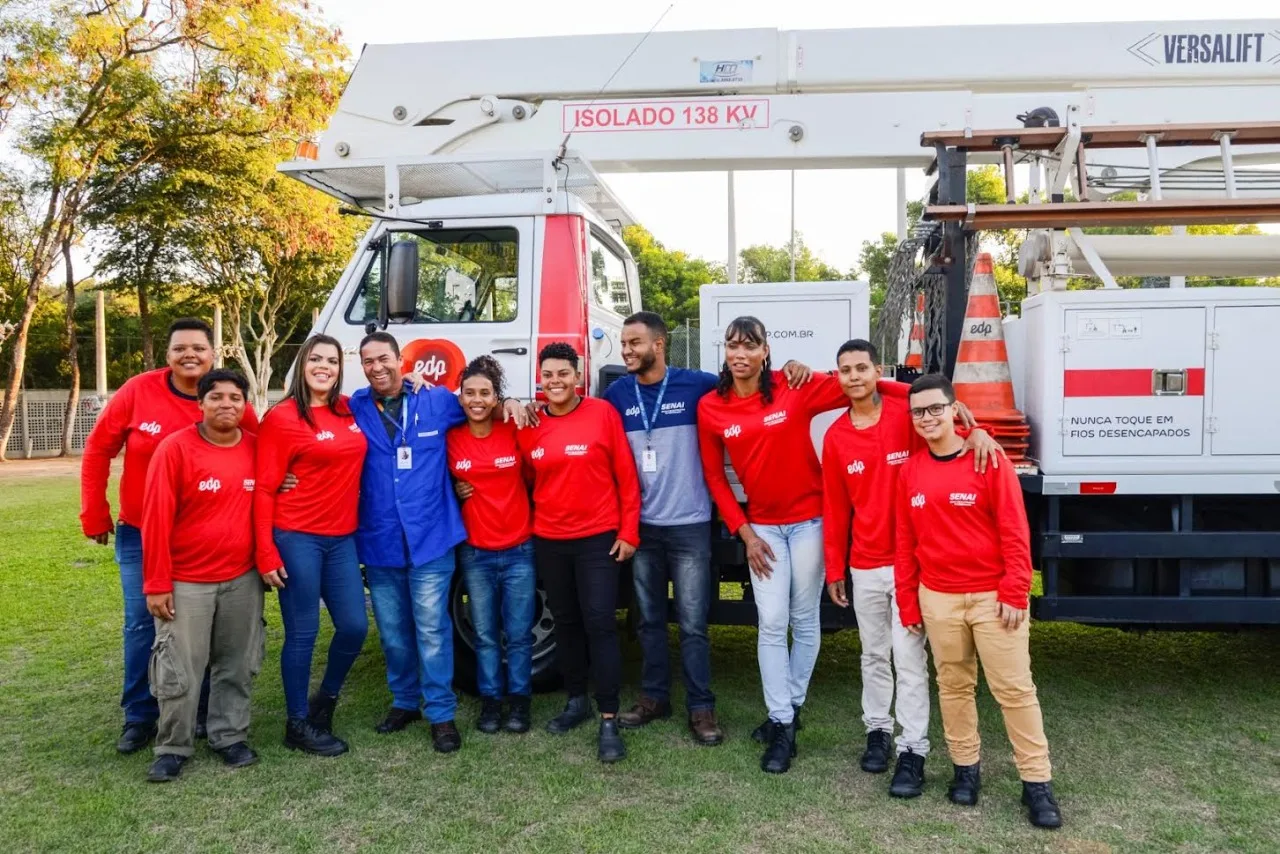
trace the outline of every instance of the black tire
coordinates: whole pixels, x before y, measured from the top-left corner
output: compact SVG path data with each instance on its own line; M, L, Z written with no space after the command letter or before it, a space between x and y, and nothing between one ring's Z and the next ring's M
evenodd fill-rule
M455 574L451 588L449 601L450 615L453 624L455 665L454 684L456 688L474 696L478 695L475 647L475 631L471 620L465 586L460 571ZM556 691L562 683L556 666L554 622L540 582L537 587L537 615L535 621L532 672L532 684L535 694Z

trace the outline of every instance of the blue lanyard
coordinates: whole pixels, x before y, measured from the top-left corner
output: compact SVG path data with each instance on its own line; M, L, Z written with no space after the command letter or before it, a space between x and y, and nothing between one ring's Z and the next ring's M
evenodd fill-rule
M398 426L388 415L382 405L375 401L375 405L378 410L381 417L394 428L398 428L400 432L400 444L403 445L407 444L408 411L409 403L407 394L401 404L401 422Z
M649 447L652 429L652 425L656 423L661 411L662 403L670 374L669 368L665 373L656 399L653 421L650 420L641 396L638 377L635 381L635 390L638 407L646 435L646 446Z

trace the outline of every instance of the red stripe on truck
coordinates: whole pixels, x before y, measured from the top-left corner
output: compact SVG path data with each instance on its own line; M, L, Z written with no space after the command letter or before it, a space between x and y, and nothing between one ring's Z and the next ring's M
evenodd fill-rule
M1153 397L1153 368L1134 369L1064 370L1064 397ZM1203 396L1205 389L1205 368L1189 368L1187 372L1187 396Z
M551 215L544 218L545 226L540 284L538 332L532 360L533 384L537 398L542 399L538 353L547 344L558 341L569 343L579 353L583 384L578 387L579 394L586 395L590 374L588 338L587 226L583 217L575 215Z

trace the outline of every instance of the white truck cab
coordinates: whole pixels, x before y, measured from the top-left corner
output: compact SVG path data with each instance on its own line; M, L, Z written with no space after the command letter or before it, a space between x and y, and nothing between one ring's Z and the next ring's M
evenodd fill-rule
M582 394L600 394L607 371L622 372L620 334L623 319L641 306L635 265L620 235L620 218L609 222L575 195L561 194L552 213L526 192L431 199L400 206L395 219L376 218L327 301L312 332L330 334L342 343L345 361L344 392L348 394L366 384L359 360L358 343L369 330L384 329L398 338L404 371L420 371L429 382L457 391L459 375L469 360L486 353L495 357L505 370L509 395L529 400L539 393L536 356L539 349L552 341L568 341L584 358Z

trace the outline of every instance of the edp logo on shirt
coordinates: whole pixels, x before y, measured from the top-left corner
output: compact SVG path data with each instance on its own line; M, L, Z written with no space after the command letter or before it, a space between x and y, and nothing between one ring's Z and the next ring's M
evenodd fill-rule
M923 508L926 502L925 497L922 493L918 493L911 497L910 503L911 507L918 509Z
M199 491L204 492L213 492L215 493L220 490L221 486L220 480L211 477L200 481L198 487Z
M335 435L331 432L326 430L317 433L316 436L317 441L331 441L335 439Z
M460 471L469 471L472 467L472 462L468 459L464 459L456 462L455 466L455 470Z
M862 474L865 470L865 465L863 461L859 460L855 460L847 466L847 473L851 475L856 474Z
M729 427L724 430L724 438L734 438L740 436L742 431L741 426L736 424Z
M533 450L530 454L531 459L538 460L542 459L545 454L545 449L540 446Z
M157 422L152 421L150 422L143 422L138 426L139 431L147 433L153 436L158 435L162 430L161 425Z
M638 417L640 414L640 410L639 406L633 406L625 410L625 416L630 417Z

